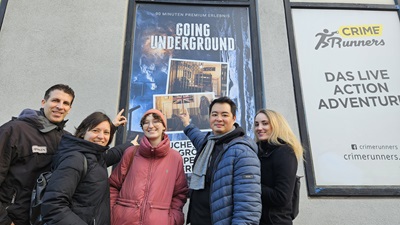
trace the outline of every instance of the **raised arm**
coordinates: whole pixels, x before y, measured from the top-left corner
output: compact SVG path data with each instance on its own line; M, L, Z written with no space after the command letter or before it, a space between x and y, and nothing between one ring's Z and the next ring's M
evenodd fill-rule
M190 123L190 116L188 111L185 107L179 116L182 122L184 127L187 127Z
M114 119L113 122L114 126L117 127L121 125L124 126L127 122L127 121L126 117L122 115L124 111L124 109L121 109Z

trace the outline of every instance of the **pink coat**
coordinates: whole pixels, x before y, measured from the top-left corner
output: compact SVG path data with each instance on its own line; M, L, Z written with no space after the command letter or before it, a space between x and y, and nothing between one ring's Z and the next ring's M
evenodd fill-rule
M109 179L110 185L111 213L111 225L134 225L138 224L149 225L158 225L162 224L171 225L183 225L184 221L184 216L182 209L187 199L188 188L185 174L183 168L183 161L181 155L170 147L170 141L166 134L163 141L157 147L153 148L146 137L143 137L139 147L135 146L130 147L126 150L120 163L113 171ZM129 164L136 147L138 149L129 169Z

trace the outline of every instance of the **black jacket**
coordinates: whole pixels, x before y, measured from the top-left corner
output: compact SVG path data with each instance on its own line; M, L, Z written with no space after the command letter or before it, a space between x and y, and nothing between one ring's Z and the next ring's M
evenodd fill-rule
M52 158L56 151L62 135L69 132L63 130L66 121L59 124L53 124L45 118L43 111L37 111L29 109L25 109L21 113L18 118L14 118L0 127L0 225L10 225L12 220L15 225L25 225L29 224L29 212L31 193L36 180L40 173L50 170Z
M256 143L259 145L259 157L261 161L261 173L262 195L262 214L260 222L260 225L292 225L291 213L292 207L292 197L295 181L298 164L297 159L291 147L286 144L278 145L272 145L265 141Z
M70 135L63 136L59 146L59 150L54 159L54 170L43 198L42 211L44 221L48 225L56 224L61 225L73 224L106 225L110 224L110 198L107 167L119 162L125 149L132 144L128 143L120 145L108 150L108 148ZM84 159L83 155L85 155L87 162L87 171L84 175Z

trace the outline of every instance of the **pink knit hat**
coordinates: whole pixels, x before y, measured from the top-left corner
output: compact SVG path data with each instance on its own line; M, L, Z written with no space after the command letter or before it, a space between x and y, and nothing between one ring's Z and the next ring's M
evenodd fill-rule
M144 118L150 114L154 114L153 113L157 115L161 118L162 122L165 127L165 129L167 129L167 125L165 117L162 113L162 112L156 109L151 109L147 111L143 114L143 115L141 119L142 122L143 118Z

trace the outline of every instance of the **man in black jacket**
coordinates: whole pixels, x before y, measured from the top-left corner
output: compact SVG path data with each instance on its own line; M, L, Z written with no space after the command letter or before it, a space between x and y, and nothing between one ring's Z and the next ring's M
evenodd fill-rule
M74 92L68 85L58 84L51 87L46 91L39 111L28 109L23 110L19 116L6 123L0 127L0 225L29 225L29 213L31 193L32 189L39 174L50 169L52 158L56 151L62 135L69 132L63 130L66 122L65 117L69 112L75 96Z

